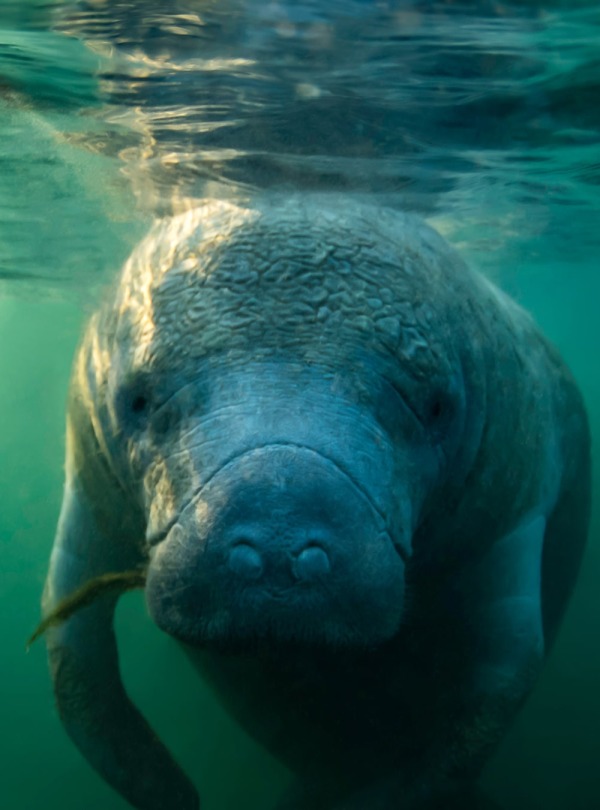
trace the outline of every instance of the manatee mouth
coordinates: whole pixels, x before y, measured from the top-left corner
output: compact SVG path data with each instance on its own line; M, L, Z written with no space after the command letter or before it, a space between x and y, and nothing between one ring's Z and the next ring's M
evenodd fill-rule
M370 495L338 463L311 448L293 443L272 443L234 455L205 480L151 550L146 597L151 616L163 630L185 642L200 645L226 640L268 638L314 644L325 639L335 645L352 646L369 644L389 638L399 624L402 611L406 550L393 542L386 521Z
M380 523L380 531L386 535L404 564L408 562L410 552L395 536L384 515L367 488L363 487L345 467L333 458L308 446L292 442L283 442L279 442L253 446L229 456L222 464L211 471L204 480L181 505L176 514L163 526L159 529L146 534L146 543L151 557L155 548L166 539L174 527L180 522L182 514L190 509L202 496L205 490L217 475L221 474L245 457L262 450L292 449L309 453L322 460L332 465L339 474L350 483L357 496L366 502Z

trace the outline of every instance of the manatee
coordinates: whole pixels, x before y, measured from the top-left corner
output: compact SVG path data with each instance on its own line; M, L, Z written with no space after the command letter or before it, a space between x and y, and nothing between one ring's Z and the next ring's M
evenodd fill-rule
M245 202L205 201L181 216L158 222L133 253L84 334L74 365L68 405L65 490L43 601L45 614L96 579L141 572L149 615L159 628L180 642L200 672L242 727L297 775L281 808L364 810L450 806L451 797L472 789L483 766L536 682L575 582L589 522L590 450L585 407L569 370L526 312L464 261L435 231L416 217L339 195L264 196ZM58 709L67 732L95 769L133 806L145 810L198 808L197 791L128 697L119 673L113 614L119 594L113 590L90 599L48 632L49 659Z

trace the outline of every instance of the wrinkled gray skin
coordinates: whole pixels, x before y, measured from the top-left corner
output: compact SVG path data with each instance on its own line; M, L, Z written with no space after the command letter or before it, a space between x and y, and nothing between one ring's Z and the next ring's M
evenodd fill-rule
M93 576L149 563L146 597L150 615L160 628L178 638L242 726L299 775L283 807L346 810L449 806L451 793L473 780L537 678L576 576L587 528L589 505L589 439L582 401L565 366L525 313L482 277L470 271L437 234L416 219L331 196L257 200L247 207L214 202L157 226L131 257L112 296L91 321L76 361L69 404L65 495L45 593L46 610ZM49 636L50 660L60 715L71 737L94 767L136 808L197 808L196 791L130 701L120 680L112 619L116 599L108 597L81 611Z

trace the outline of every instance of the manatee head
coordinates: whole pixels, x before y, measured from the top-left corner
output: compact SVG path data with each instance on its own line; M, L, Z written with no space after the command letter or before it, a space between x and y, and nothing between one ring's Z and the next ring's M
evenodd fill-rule
M112 297L91 324L81 353L82 372L88 381L96 434L113 472L143 517L148 568L147 601L151 617L167 633L193 645L233 648L258 641L355 647L377 645L395 634L403 621L406 575L415 555L415 539L436 492L465 468L470 443L465 431L467 401L461 327L469 302L460 282L467 270L437 234L416 219L330 196L255 201L249 207L214 201L156 226L130 258Z

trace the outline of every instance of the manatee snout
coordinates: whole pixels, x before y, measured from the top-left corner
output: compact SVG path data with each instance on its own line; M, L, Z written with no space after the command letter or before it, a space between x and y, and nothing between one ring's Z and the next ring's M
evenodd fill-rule
M345 645L377 643L393 634L401 617L404 562L370 496L336 462L307 447L274 444L247 451L222 466L182 510L168 535L153 551L147 587L148 608L156 623L168 633L192 644L233 643L262 638Z

